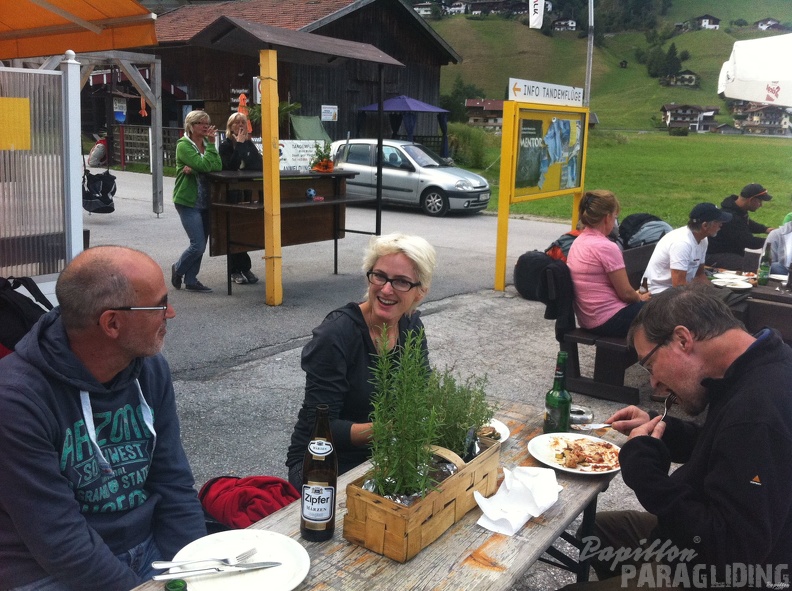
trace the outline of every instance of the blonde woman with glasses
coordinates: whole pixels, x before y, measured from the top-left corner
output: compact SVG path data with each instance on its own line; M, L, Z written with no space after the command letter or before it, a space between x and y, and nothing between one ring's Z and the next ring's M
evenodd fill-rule
M179 259L171 268L171 283L177 289L181 289L183 281L186 289L193 292L212 292L211 288L202 284L197 278L210 232L210 204L209 185L204 173L220 171L222 167L221 159L215 146L216 128L211 124L209 116L205 111L190 111L185 118L185 135L178 141L176 150L177 172L173 197L174 203L190 243Z

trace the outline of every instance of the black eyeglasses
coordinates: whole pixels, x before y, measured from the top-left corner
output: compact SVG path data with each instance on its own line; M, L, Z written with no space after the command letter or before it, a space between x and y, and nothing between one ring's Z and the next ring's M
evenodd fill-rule
M154 306L130 306L109 308L106 310L115 311L155 311L153 310L162 311L166 311L169 305L167 303L166 305Z
M666 338L655 346L648 354L643 357L638 361L638 365L648 372L652 376L652 368L645 365L649 360L660 348L668 343L668 339Z
M402 292L409 292L412 288L421 286L421 282L411 282L405 279L397 278L390 278L386 275L373 271L368 271L366 275L370 284L382 287L390 282L394 290Z

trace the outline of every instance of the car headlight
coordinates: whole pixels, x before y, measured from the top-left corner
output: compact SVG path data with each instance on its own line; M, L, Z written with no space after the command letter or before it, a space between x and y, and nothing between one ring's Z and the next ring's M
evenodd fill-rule
M474 188L473 184L469 180L465 179L459 179L455 184L456 189L463 191L472 191Z

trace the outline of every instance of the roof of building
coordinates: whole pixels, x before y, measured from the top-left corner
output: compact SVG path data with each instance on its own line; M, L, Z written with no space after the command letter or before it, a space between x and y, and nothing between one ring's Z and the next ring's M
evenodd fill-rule
M504 100L486 99L466 99L465 104L466 108L478 108L489 111L502 111Z
M223 16L265 25L306 32L312 32L338 19L377 1L373 0L277 0L229 0L210 4L189 4L160 15L156 22L156 34L160 45L178 45L185 44L214 21ZM458 63L462 58L403 0L388 0L405 8L407 14L411 14L419 26L447 52L453 62Z

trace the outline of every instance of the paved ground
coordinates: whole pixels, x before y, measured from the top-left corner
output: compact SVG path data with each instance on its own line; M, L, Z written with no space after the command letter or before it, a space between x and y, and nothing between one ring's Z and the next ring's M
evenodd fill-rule
M352 234L339 242L339 275L332 275L332 242L283 248L284 305L272 308L264 304L264 284L235 286L233 297L225 295L225 258L205 258L199 279L216 290L210 295L171 290L170 297L178 315L170 324L164 353L172 365L184 441L199 486L213 476L267 474L285 477L284 457L294 420L302 400L304 377L299 364L301 347L327 312L362 295L366 285L359 265L368 237ZM462 376L487 374L489 381L488 391L494 398L523 400L540 407L551 384L557 350L552 321L543 319L544 305L519 298L511 284L504 293L493 291L496 217L485 215L431 219L415 211L387 210L383 217L383 233L399 230L424 236L437 248L439 263L432 289L422 308L434 367L454 367ZM91 244L122 244L142 249L152 255L166 272L188 243L170 200L173 179L165 179L165 213L158 217L150 212L150 176L119 172L115 214L84 216L85 226L91 230ZM523 251L543 248L568 229L568 225L526 220L512 220L509 244L509 270ZM514 586L515 591L554 589L573 580L565 573L538 563ZM634 497L618 476L600 500L600 508L639 507ZM620 405L577 395L574 402L593 408L596 420L605 418ZM374 210L352 209L348 215L348 227L373 230ZM648 403L648 382L635 366L628 371L628 382L642 388L642 401ZM582 364L589 369L593 361L589 351L582 351ZM254 271L263 276L263 264L254 256Z

